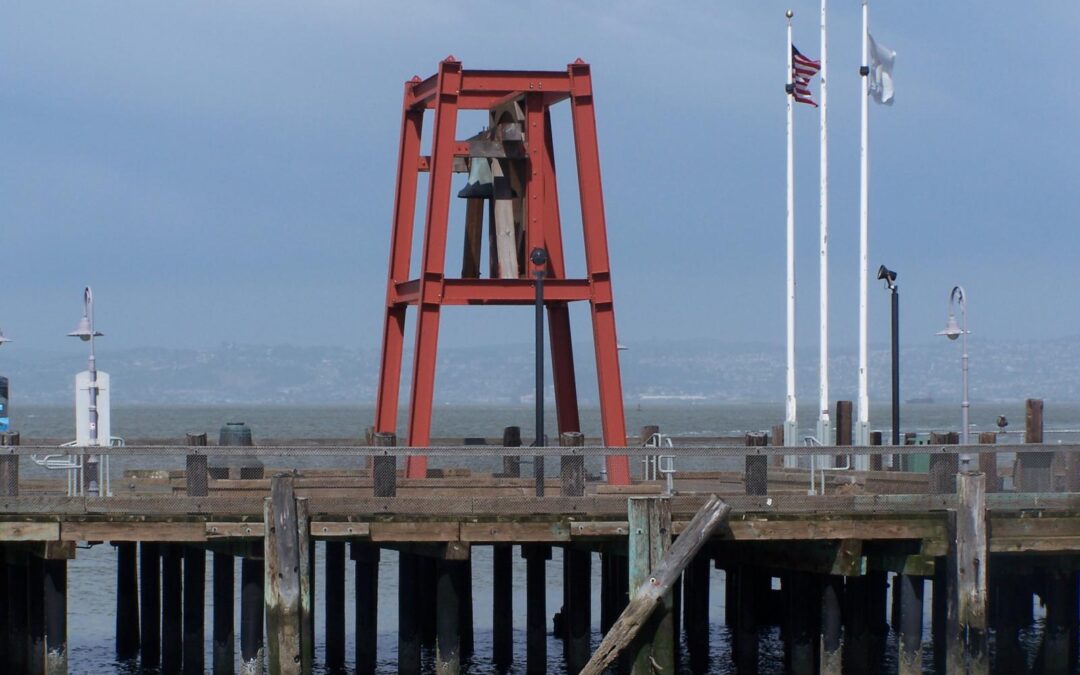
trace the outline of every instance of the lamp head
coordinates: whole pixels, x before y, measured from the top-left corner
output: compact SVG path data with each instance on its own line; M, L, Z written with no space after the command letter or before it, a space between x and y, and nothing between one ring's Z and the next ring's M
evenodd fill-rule
M548 260L548 255L545 249L538 247L532 250L530 254L530 259L533 264L537 266L542 266L547 264Z
M5 343L12 341L4 335L1 329L0 331L0 346L1 346Z
M963 333L963 331L958 324L954 314L950 313L944 330L938 332L937 335L941 335L946 337L951 340L957 340Z
M98 337L104 334L98 331L93 331L88 317L85 314L80 320L76 329L68 334L68 336L76 337L85 342L90 341L92 337Z

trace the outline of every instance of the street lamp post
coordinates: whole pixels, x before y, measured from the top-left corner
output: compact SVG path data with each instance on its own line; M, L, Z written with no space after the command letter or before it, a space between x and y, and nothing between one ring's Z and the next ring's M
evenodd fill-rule
M966 446L969 442L969 386L968 382L969 360L966 339L968 333L966 317L966 295L962 286L955 286L950 293L948 318L945 329L937 333L951 340L961 339L962 355L962 398L961 409L962 415L961 444ZM966 471L970 469L971 455L963 452L960 456L960 471ZM954 307L959 306L961 318L961 324L957 324Z
M881 264L877 274L877 279L885 281L887 289L891 291L891 379L892 419L892 445L896 446L900 445L899 353L899 309L898 286L895 282L898 274Z
M548 256L545 249L537 247L530 252L530 260L536 268L534 272L535 286L535 422L536 429L535 447L545 446L544 439L544 348L543 344L544 334L544 284L545 272ZM534 462L535 495L539 497L544 495L544 459L542 455L535 455Z
M94 338L102 336L101 332L95 331L94 326L93 297L91 287L84 287L84 312L75 331L67 334L89 344L88 372L89 376L89 404L88 408L90 445L95 447L100 445L98 434L98 410L97 406L98 392L97 372L95 355ZM87 468L86 475L88 492L98 497L99 486L97 472L98 466L98 460L96 455L89 455L87 459Z

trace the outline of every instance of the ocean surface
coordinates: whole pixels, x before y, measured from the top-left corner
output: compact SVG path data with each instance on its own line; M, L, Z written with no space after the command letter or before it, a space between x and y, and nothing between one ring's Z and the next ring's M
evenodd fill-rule
M180 441L186 432L208 432L213 439L224 422L244 421L252 428L256 441L286 438L360 438L374 417L372 407L262 407L222 406L120 407L112 409L112 434L121 437ZM117 663L114 659L116 554L112 546L104 544L80 550L69 566L69 668L71 673L104 673L149 674L156 670L137 663ZM699 404L687 403L627 407L626 414L629 433L646 424L658 424L663 432L678 435L725 436L769 428L783 419L781 404ZM533 436L532 408L438 406L434 413L433 436L499 436L504 425L521 425L524 438ZM473 550L474 611L476 652L466 670L471 673L495 673L489 659L491 644L491 548L480 546ZM383 551L379 584L379 673L395 673L397 573L395 552ZM70 408L18 406L12 406L12 427L22 433L24 444L39 438L73 438L74 414ZM710 596L712 656L710 674L732 673L729 636L723 622L723 572L712 571ZM903 406L903 430L920 431L958 429L960 421L959 404L912 404ZM1080 404L1056 404L1048 400L1045 408L1046 442L1075 442L1080 439ZM997 415L1006 415L1009 432L1023 431L1024 402L971 404L972 430L996 430ZM762 631L760 671L766 674L783 672L783 651L778 630ZM515 555L514 626L518 629L525 627L524 561ZM318 673L322 652L323 617L321 609L323 549L317 548L318 583L315 593ZM353 614L350 610L354 584L350 571L346 580L347 660L354 652ZM561 641L551 638L548 645L549 673L565 673ZM599 564L594 558L593 611L594 647L599 644ZM582 425L587 434L599 434L599 410L582 409ZM871 411L872 427L888 429L889 405L874 405ZM548 589L547 607L549 618L561 606L561 587L554 582ZM523 630L517 630L514 673L523 673L525 661ZM924 619L924 660L927 672L932 672L929 614ZM561 556L555 548L547 578L561 579ZM894 645L892 635L883 672L895 672ZM209 624L213 609L207 601L206 664L211 664ZM1042 635L1039 621L1023 637L1034 645ZM1021 442L1020 434L1006 434L1000 442ZM804 433L811 434L814 420L806 414ZM928 613L931 605L929 586L925 606Z

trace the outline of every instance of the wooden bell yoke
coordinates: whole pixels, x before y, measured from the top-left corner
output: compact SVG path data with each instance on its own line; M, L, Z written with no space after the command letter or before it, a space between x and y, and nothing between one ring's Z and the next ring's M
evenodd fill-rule
M408 428L408 446L429 446L440 313L444 305L532 305L535 293L534 273L543 272L559 433L580 430L568 302L588 300L591 310L604 444L624 447L626 436L590 68L579 59L562 72L465 70L452 56L439 63L438 74L424 80L414 77L405 86L375 431L396 432L406 312L408 305L418 306ZM550 106L568 100L571 107L587 274L585 278L566 277L553 152ZM471 180L459 195L467 199L462 277L448 278L444 270L453 173L469 171ZM425 214L421 271L415 279L409 275L419 172L430 172ZM458 110L488 110L489 130L465 141L456 140ZM620 456L607 458L607 480L614 484L629 484L628 458ZM489 216L490 275L482 279L479 266L485 202ZM421 156L421 133L426 109L435 111L431 156ZM406 477L426 478L427 457L413 456L407 462ZM527 253L545 249L547 261L538 267Z

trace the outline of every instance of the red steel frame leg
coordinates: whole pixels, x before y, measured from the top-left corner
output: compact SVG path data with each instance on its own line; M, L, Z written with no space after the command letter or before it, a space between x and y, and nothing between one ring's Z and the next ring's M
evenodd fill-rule
M612 294L593 99L589 66L582 63L573 63L568 68L571 80L571 107L577 159L582 221L584 233L587 273L593 288L591 306L604 443L614 447L625 446L626 432ZM631 482L627 456L608 456L607 461L608 482L622 486Z
M409 278L409 270L417 188L418 165L424 110L410 109L407 104L403 112L391 247L388 273L387 304L384 322L382 354L376 408L375 428L377 432L396 433L405 324L406 306L394 304L394 283ZM420 79L406 83L406 99L413 84Z
M444 271L450 194L458 107L457 102L461 79L461 62L446 60L440 63L434 125L430 180L425 225L425 239L422 260L411 396L408 444L415 447L429 445L442 289ZM406 478L425 478L427 470L427 457L411 456L406 463Z

